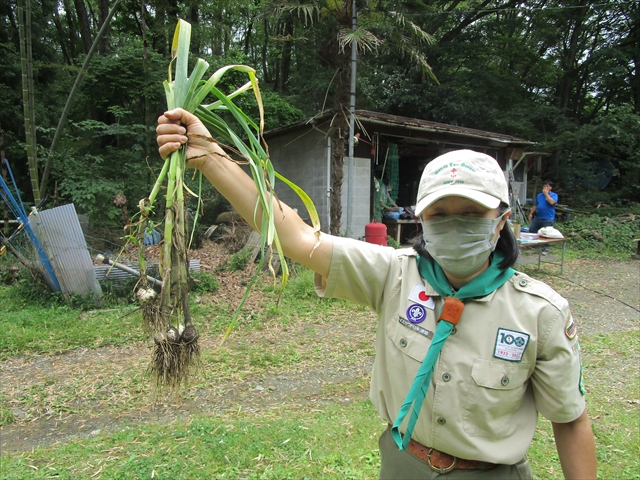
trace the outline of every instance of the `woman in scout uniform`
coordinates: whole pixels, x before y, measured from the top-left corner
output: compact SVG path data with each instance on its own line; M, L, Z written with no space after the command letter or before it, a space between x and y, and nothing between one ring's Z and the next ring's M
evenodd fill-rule
M526 454L534 434L539 412L552 422L557 448L565 478L596 479L595 444L585 404L576 331L567 301L546 285L512 269L518 254L517 244L506 224L509 211L507 181L494 158L467 149L445 154L428 163L421 180L415 211L423 225L423 239L412 249L398 250L322 233L320 245L313 251L317 240L314 232L289 206L273 209L281 217L276 223L285 255L315 271L316 290L320 296L345 298L371 307L379 316L370 397L377 411L390 425L380 438L381 466L380 478L425 479L444 477L448 479L520 479L533 478ZM157 127L159 151L163 159L187 141L186 131L192 135L187 148L188 167L198 168L252 226L257 196L253 180L213 142L205 140L211 135L196 117L178 108L161 116Z

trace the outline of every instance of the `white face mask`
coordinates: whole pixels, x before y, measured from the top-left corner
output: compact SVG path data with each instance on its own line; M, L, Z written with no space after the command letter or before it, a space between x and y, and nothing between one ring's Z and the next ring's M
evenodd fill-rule
M463 277L474 273L480 269L486 261L491 253L495 250L496 244L493 240L496 228L502 220L502 216L495 219L459 216L446 216L448 217L426 220L422 220L423 235L426 250L445 271L457 276Z

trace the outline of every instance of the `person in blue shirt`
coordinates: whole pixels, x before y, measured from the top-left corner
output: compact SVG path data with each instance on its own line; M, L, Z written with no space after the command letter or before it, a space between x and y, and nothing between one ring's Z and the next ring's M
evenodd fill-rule
M529 229L529 233L537 233L540 228L549 226L553 226L555 218L555 206L558 200L558 195L554 192L552 192L553 182L549 180L546 180L543 185L542 192L537 195L535 203L529 215L529 219L531 222Z
M553 186L553 182L547 179L543 184L542 192L537 195L535 203L528 217L531 223L529 227L529 233L538 233L539 229L544 227L553 226L555 218L555 206L558 200L558 195L552 191ZM548 253L548 247L547 249L543 249L542 254L545 255Z

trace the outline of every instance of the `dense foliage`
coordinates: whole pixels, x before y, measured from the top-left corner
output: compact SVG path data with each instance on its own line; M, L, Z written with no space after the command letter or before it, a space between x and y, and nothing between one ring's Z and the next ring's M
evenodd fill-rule
M166 76L171 36L178 18L185 18L194 26L192 52L216 67L237 62L258 68L265 103L267 128L283 125L328 108L343 109L348 92L350 41L358 44L357 107L509 134L539 142L535 149L550 152L543 175L553 177L575 205L592 205L596 200L628 207L640 200L640 73L637 66L640 55L640 9L635 1L510 0L401 2L393 0L357 1L359 30L351 30L351 3L316 0L292 4L271 1L165 2L152 1L139 3L119 2L105 35L100 41L71 107L62 137L53 154L51 176L46 188L50 204L71 201L97 225L122 225L122 212L111 202L117 193L126 195L130 211L149 189L160 166L154 143L155 118L163 111L162 81ZM28 60L27 49L21 54L20 38L30 38L34 92L33 102L38 168L42 172L61 115L76 77L114 0L78 0L73 2L8 0L0 3L0 146L15 171L26 203L34 201L27 164L27 137L25 133L22 60ZM207 214L220 203L213 192L207 192ZM240 106L250 114L256 107L248 99ZM20 29L26 19L30 7L31 29ZM233 88L240 79L230 76L225 87ZM344 142L343 127L333 138Z
M640 216L635 215L611 216L592 214L593 215L576 216L555 225L567 237L571 239L570 250L577 252L582 256L618 256L626 258L636 250L636 244L633 240L638 238L638 232L640 232Z

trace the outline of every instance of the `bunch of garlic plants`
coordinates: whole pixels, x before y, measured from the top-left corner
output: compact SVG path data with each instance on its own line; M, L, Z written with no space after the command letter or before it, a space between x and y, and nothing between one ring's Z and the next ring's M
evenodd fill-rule
M282 181L298 194L306 207L319 238L319 219L312 201L304 191L275 171L270 161L266 144L263 139L264 112L254 68L241 65L229 65L218 70L207 80L202 80L210 64L199 58L190 75L187 75L191 26L188 22L178 20L172 44L172 59L167 80L164 84L168 109L182 108L198 116L218 142L227 144L240 162L249 164L258 193L258 199L253 218L261 217L260 223L262 263L269 245L284 259L281 244L275 227L274 211L279 205L274 189L276 179ZM186 145L167 158L149 197L141 200L137 234L139 247L143 245L142 237L157 196L166 180L166 194L163 243L161 247L160 268L162 287L160 296L154 296L144 283L137 294L144 304L143 316L147 325L153 333L155 346L150 370L158 386L176 387L188 379L191 368L197 365L199 352L198 335L189 311L189 294L187 227L185 216L185 190L191 193L184 183ZM245 85L229 95L225 95L215 86L229 69L248 74L249 80ZM253 90L261 115L258 125L232 102L235 97L249 90ZM225 334L226 339L258 275L259 268L248 286ZM243 131L240 136L218 115L217 111L230 112ZM281 289L286 285L289 275L287 261L282 261ZM217 100L209 104L202 104L212 94ZM141 258L142 282L146 278L144 274L145 261ZM268 260L270 270L275 277L271 255ZM175 76L171 72L175 64Z

